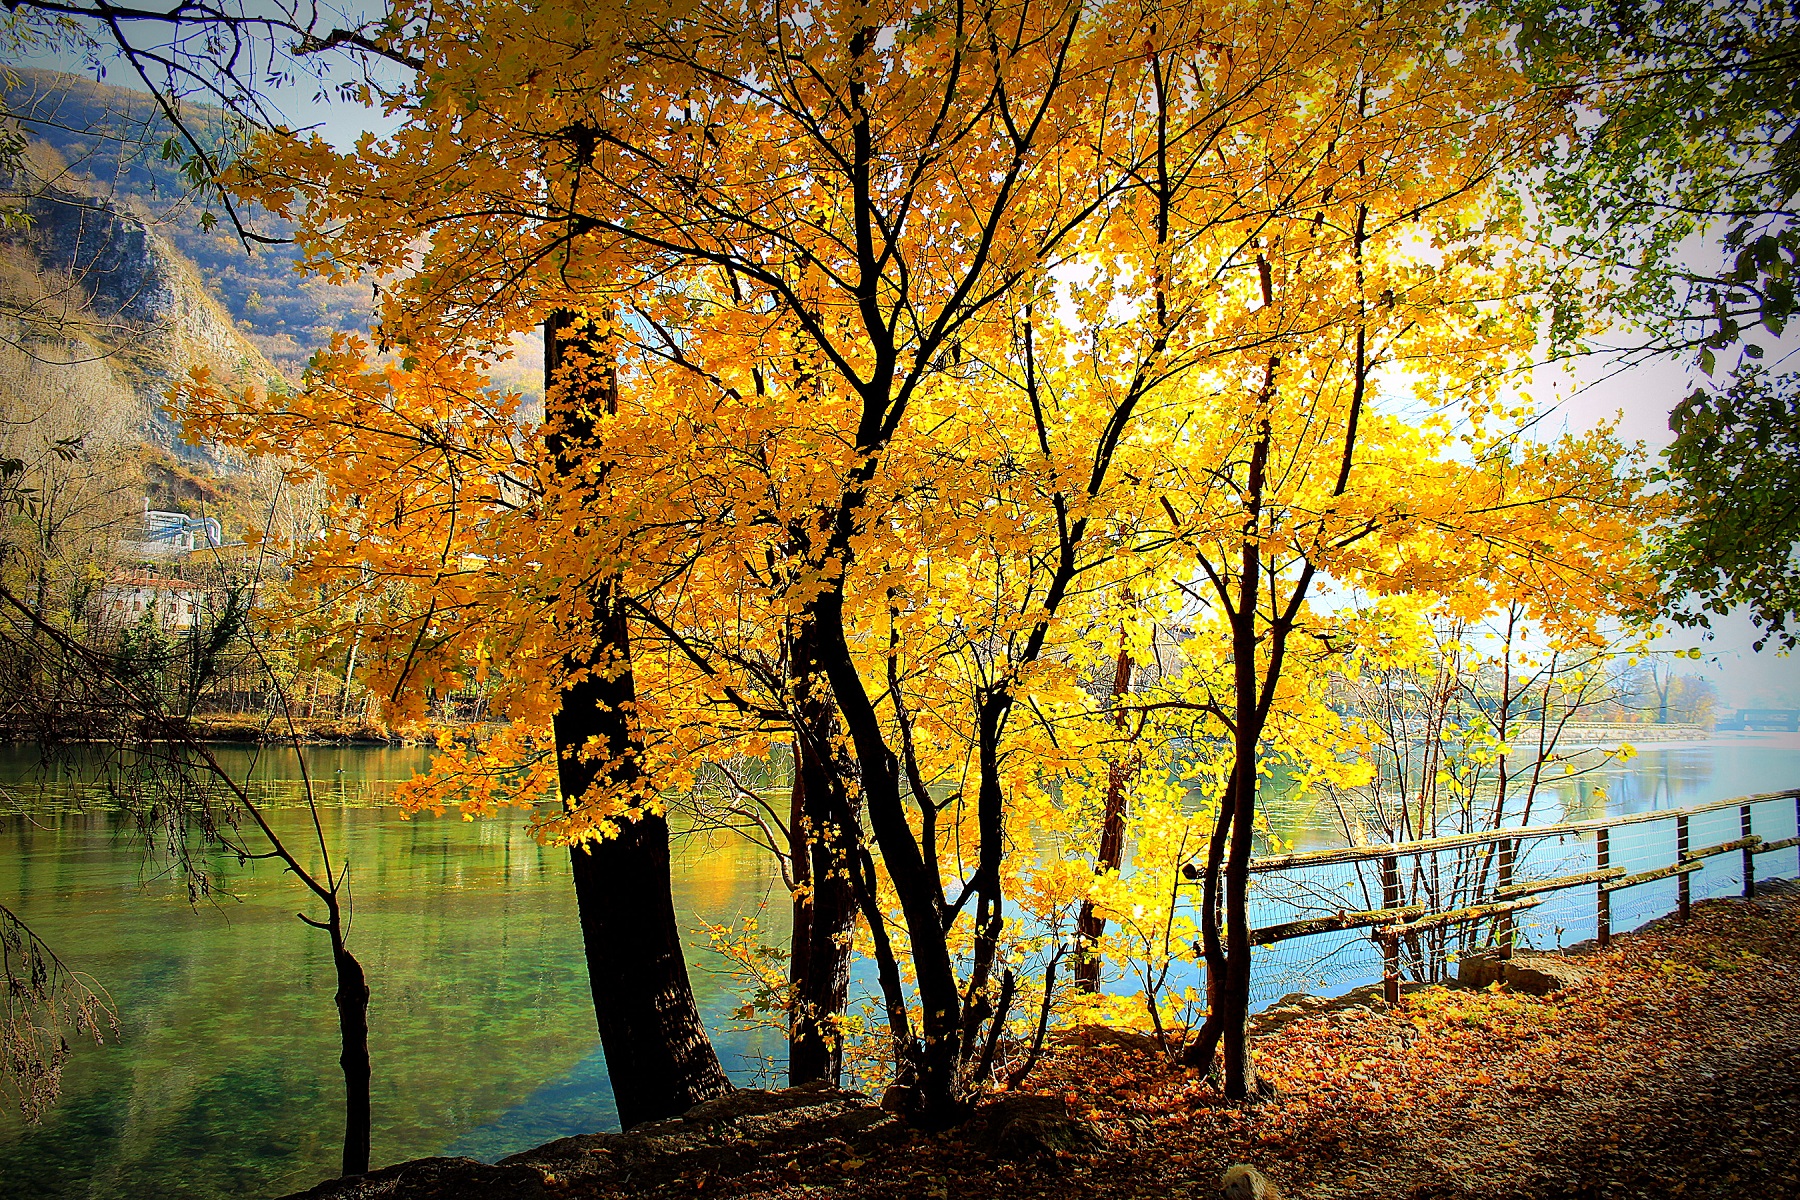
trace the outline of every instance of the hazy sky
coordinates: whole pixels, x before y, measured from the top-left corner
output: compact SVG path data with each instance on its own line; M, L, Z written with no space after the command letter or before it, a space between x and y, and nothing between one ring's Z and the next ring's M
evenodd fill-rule
M1560 370L1539 372L1532 385L1539 401L1563 418L1556 427L1580 430L1617 418L1622 436L1657 451L1669 443L1668 415L1675 404L1705 378L1695 367L1665 357L1618 372L1602 361L1589 361L1567 376ZM1705 654L1701 660L1683 665L1683 671L1706 675L1719 687L1724 707L1800 707L1800 660L1778 654L1773 648L1752 652L1758 631L1747 617L1736 614L1716 622L1712 638L1676 627L1654 644L1658 650L1679 650L1697 647Z

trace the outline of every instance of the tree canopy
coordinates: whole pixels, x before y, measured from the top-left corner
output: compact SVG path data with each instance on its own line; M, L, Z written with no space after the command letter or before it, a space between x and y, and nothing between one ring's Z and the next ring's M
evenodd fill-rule
M1529 360L1556 276L1530 243L1510 181L1535 168L1570 126L1566 99L1534 87L1504 25L1473 12L1375 11L1354 5L1096 6L1016 0L999 6L685 4L600 12L577 4L395 17L388 49L421 65L388 106L402 127L339 153L320 139L270 135L234 171L232 187L297 225L309 264L331 277L378 276L383 305L373 344L342 338L293 391L231 396L198 380L190 395L195 431L288 459L325 479L334 520L302 557L335 636L358 638L367 675L402 713L429 689L492 676L511 726L488 741L449 746L414 803L535 803L572 755L618 764L540 821L544 836L583 843L660 812L704 770L796 738L837 805L820 809L880 972L895 1072L923 1121L950 1120L984 1079L1025 1000L1024 962L1055 951L1008 907L1027 892L1054 907L1082 877L1041 870L1032 832L1088 821L1079 783L1119 756L1120 720L1094 693L1124 646L1142 660L1160 627L1188 630L1177 667L1124 706L1185 715L1194 744L1234 747L1211 777L1212 870L1235 872L1227 929L1243 938L1242 886L1264 757L1283 744L1320 771L1337 770L1303 680L1349 636L1313 596L1320 583L1449 596L1471 613L1517 599L1580 631L1646 604L1652 589L1630 564L1644 505L1631 456L1605 432L1548 443L1525 436L1532 410L1504 398L1509 372ZM485 380L522 331L572 319L584 348L552 382L541 416ZM555 745L548 728L583 679L633 677L629 746ZM1244 944L1212 963L1232 1085L1241 1089ZM598 657L570 646L605 606L631 630Z

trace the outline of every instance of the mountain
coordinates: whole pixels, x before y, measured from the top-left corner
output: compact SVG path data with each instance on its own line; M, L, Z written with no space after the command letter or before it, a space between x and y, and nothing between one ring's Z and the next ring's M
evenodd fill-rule
M38 188L62 200L106 208L122 220L139 222L147 233L176 251L245 340L287 376L296 376L309 355L338 331L359 332L367 328L371 316L370 293L365 287L330 284L297 272L298 253L290 246L245 245L224 218L197 200L182 173L179 154L164 155L174 130L145 94L61 72L15 68L0 84L0 105L37 152ZM184 111L184 121L214 148L228 148L233 135L222 111L195 105ZM267 237L286 237L292 229L259 209L244 212L245 223Z
M282 374L212 295L189 260L142 217L107 198L60 188L39 190L20 205L25 218L0 235L0 341L40 364L84 365L89 379L98 371L106 386L136 399L138 432L145 440L186 459L205 457L202 451L185 445L163 406L169 387L199 365L238 383L267 385ZM36 386L57 390L56 374L38 374Z

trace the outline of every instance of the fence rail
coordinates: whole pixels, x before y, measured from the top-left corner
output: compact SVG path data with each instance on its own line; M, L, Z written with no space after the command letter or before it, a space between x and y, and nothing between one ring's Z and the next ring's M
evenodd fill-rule
M1800 788L1728 799L1689 807L1535 826L1513 827L1373 846L1343 847L1253 858L1248 867L1265 899L1262 924L1252 924L1251 944L1266 948L1319 935L1364 930L1380 951L1380 969L1389 1001L1397 1001L1403 967L1419 978L1441 978L1456 956L1487 948L1509 957L1519 939L1518 915L1573 889L1592 887L1595 936L1602 947L1612 940L1614 896L1668 880L1676 882L1675 910L1686 921L1693 898L1693 881L1714 861L1738 855L1743 896L1754 895L1758 856L1800 847ZM1530 851L1552 840L1577 842L1576 851L1531 864ZM1699 847L1689 844L1697 823L1705 835L1735 834ZM1638 826L1674 824L1673 845ZM1789 808L1795 836L1778 835L1769 822L1789 825ZM1717 817L1735 809L1738 820L1720 830ZM1190 882L1200 876L1197 863L1183 868ZM1592 837L1591 866L1579 850ZM1755 832L1757 813L1763 814L1765 834Z

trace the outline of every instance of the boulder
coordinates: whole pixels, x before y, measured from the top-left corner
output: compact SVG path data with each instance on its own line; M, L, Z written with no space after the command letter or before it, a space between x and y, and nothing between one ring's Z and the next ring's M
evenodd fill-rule
M971 1132L977 1144L996 1158L1020 1159L1097 1149L1101 1143L1098 1135L1087 1122L1071 1114L1063 1097L1059 1095L1019 1095L1007 1097L984 1106L973 1116Z
M1457 963L1457 980L1460 985L1471 988L1485 988L1504 979L1505 960L1497 953L1492 951L1462 956Z
M1584 981L1586 977L1586 970L1576 962L1560 955L1538 954L1517 954L1505 964L1503 981L1509 989L1536 996L1545 996L1565 990Z
M1563 955L1517 952L1508 960L1490 952L1463 957L1458 963L1458 983L1464 986L1479 988L1498 982L1513 991L1536 996L1546 996L1572 987L1586 979L1585 969L1577 962Z

